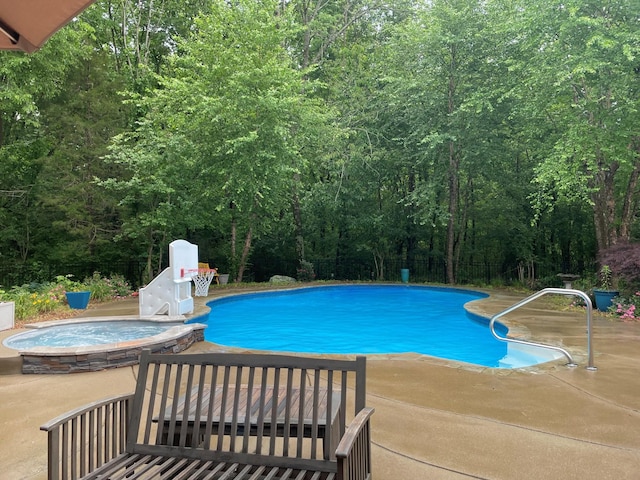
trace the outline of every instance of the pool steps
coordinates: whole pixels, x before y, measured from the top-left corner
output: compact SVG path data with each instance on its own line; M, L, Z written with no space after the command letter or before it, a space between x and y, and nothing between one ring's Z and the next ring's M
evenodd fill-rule
M563 354L557 351L545 348L528 345L511 344L507 344L507 355L500 360L499 359L498 368L509 369L520 368L524 368L549 362L558 360L563 358Z

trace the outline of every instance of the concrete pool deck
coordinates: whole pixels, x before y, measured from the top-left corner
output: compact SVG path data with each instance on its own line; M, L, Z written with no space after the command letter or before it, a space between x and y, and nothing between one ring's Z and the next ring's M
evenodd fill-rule
M374 479L493 479L539 480L550 479L640 479L640 323L625 323L594 314L593 344L598 372L586 371L585 313L561 311L548 307L551 301L540 299L509 315L506 319L526 327L536 341L560 343L574 354L580 366L568 369L562 361L523 370L499 370L463 365L418 355L370 356L367 365L367 404L376 409L372 422ZM114 394L133 391L137 370L135 366L97 372L68 375L23 375L14 371L10 354L0 346L0 478L10 480L38 480L46 478L46 433L38 431L40 425L60 414L89 402ZM472 311L489 315L499 312L523 298L515 293L490 291L492 297L473 302ZM137 313L137 300L125 300L101 306L82 315L129 315ZM215 350L215 345L203 341L191 347L187 352ZM208 299L197 298L199 313ZM0 332L0 341L17 330Z

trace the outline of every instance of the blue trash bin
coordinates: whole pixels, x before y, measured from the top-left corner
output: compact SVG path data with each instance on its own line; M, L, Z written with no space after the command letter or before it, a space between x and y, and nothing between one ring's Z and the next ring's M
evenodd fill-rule
M408 283L409 279L409 269L401 269L401 277L402 283Z

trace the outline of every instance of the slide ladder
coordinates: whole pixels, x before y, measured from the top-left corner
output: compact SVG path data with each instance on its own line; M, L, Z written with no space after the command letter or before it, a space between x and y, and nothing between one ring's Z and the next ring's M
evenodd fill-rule
M166 314L173 316L194 313L194 301L191 295L191 277L198 274L198 246L183 240L176 240L169 245L169 266L150 282L147 286L140 289L139 294L139 308L141 318L160 314Z

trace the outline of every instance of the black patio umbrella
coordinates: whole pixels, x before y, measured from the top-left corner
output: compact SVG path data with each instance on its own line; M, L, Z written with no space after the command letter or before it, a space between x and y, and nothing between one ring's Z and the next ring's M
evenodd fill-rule
M35 51L39 48L57 31L69 22L76 16L96 0L0 0L0 50L16 50L30 53Z

